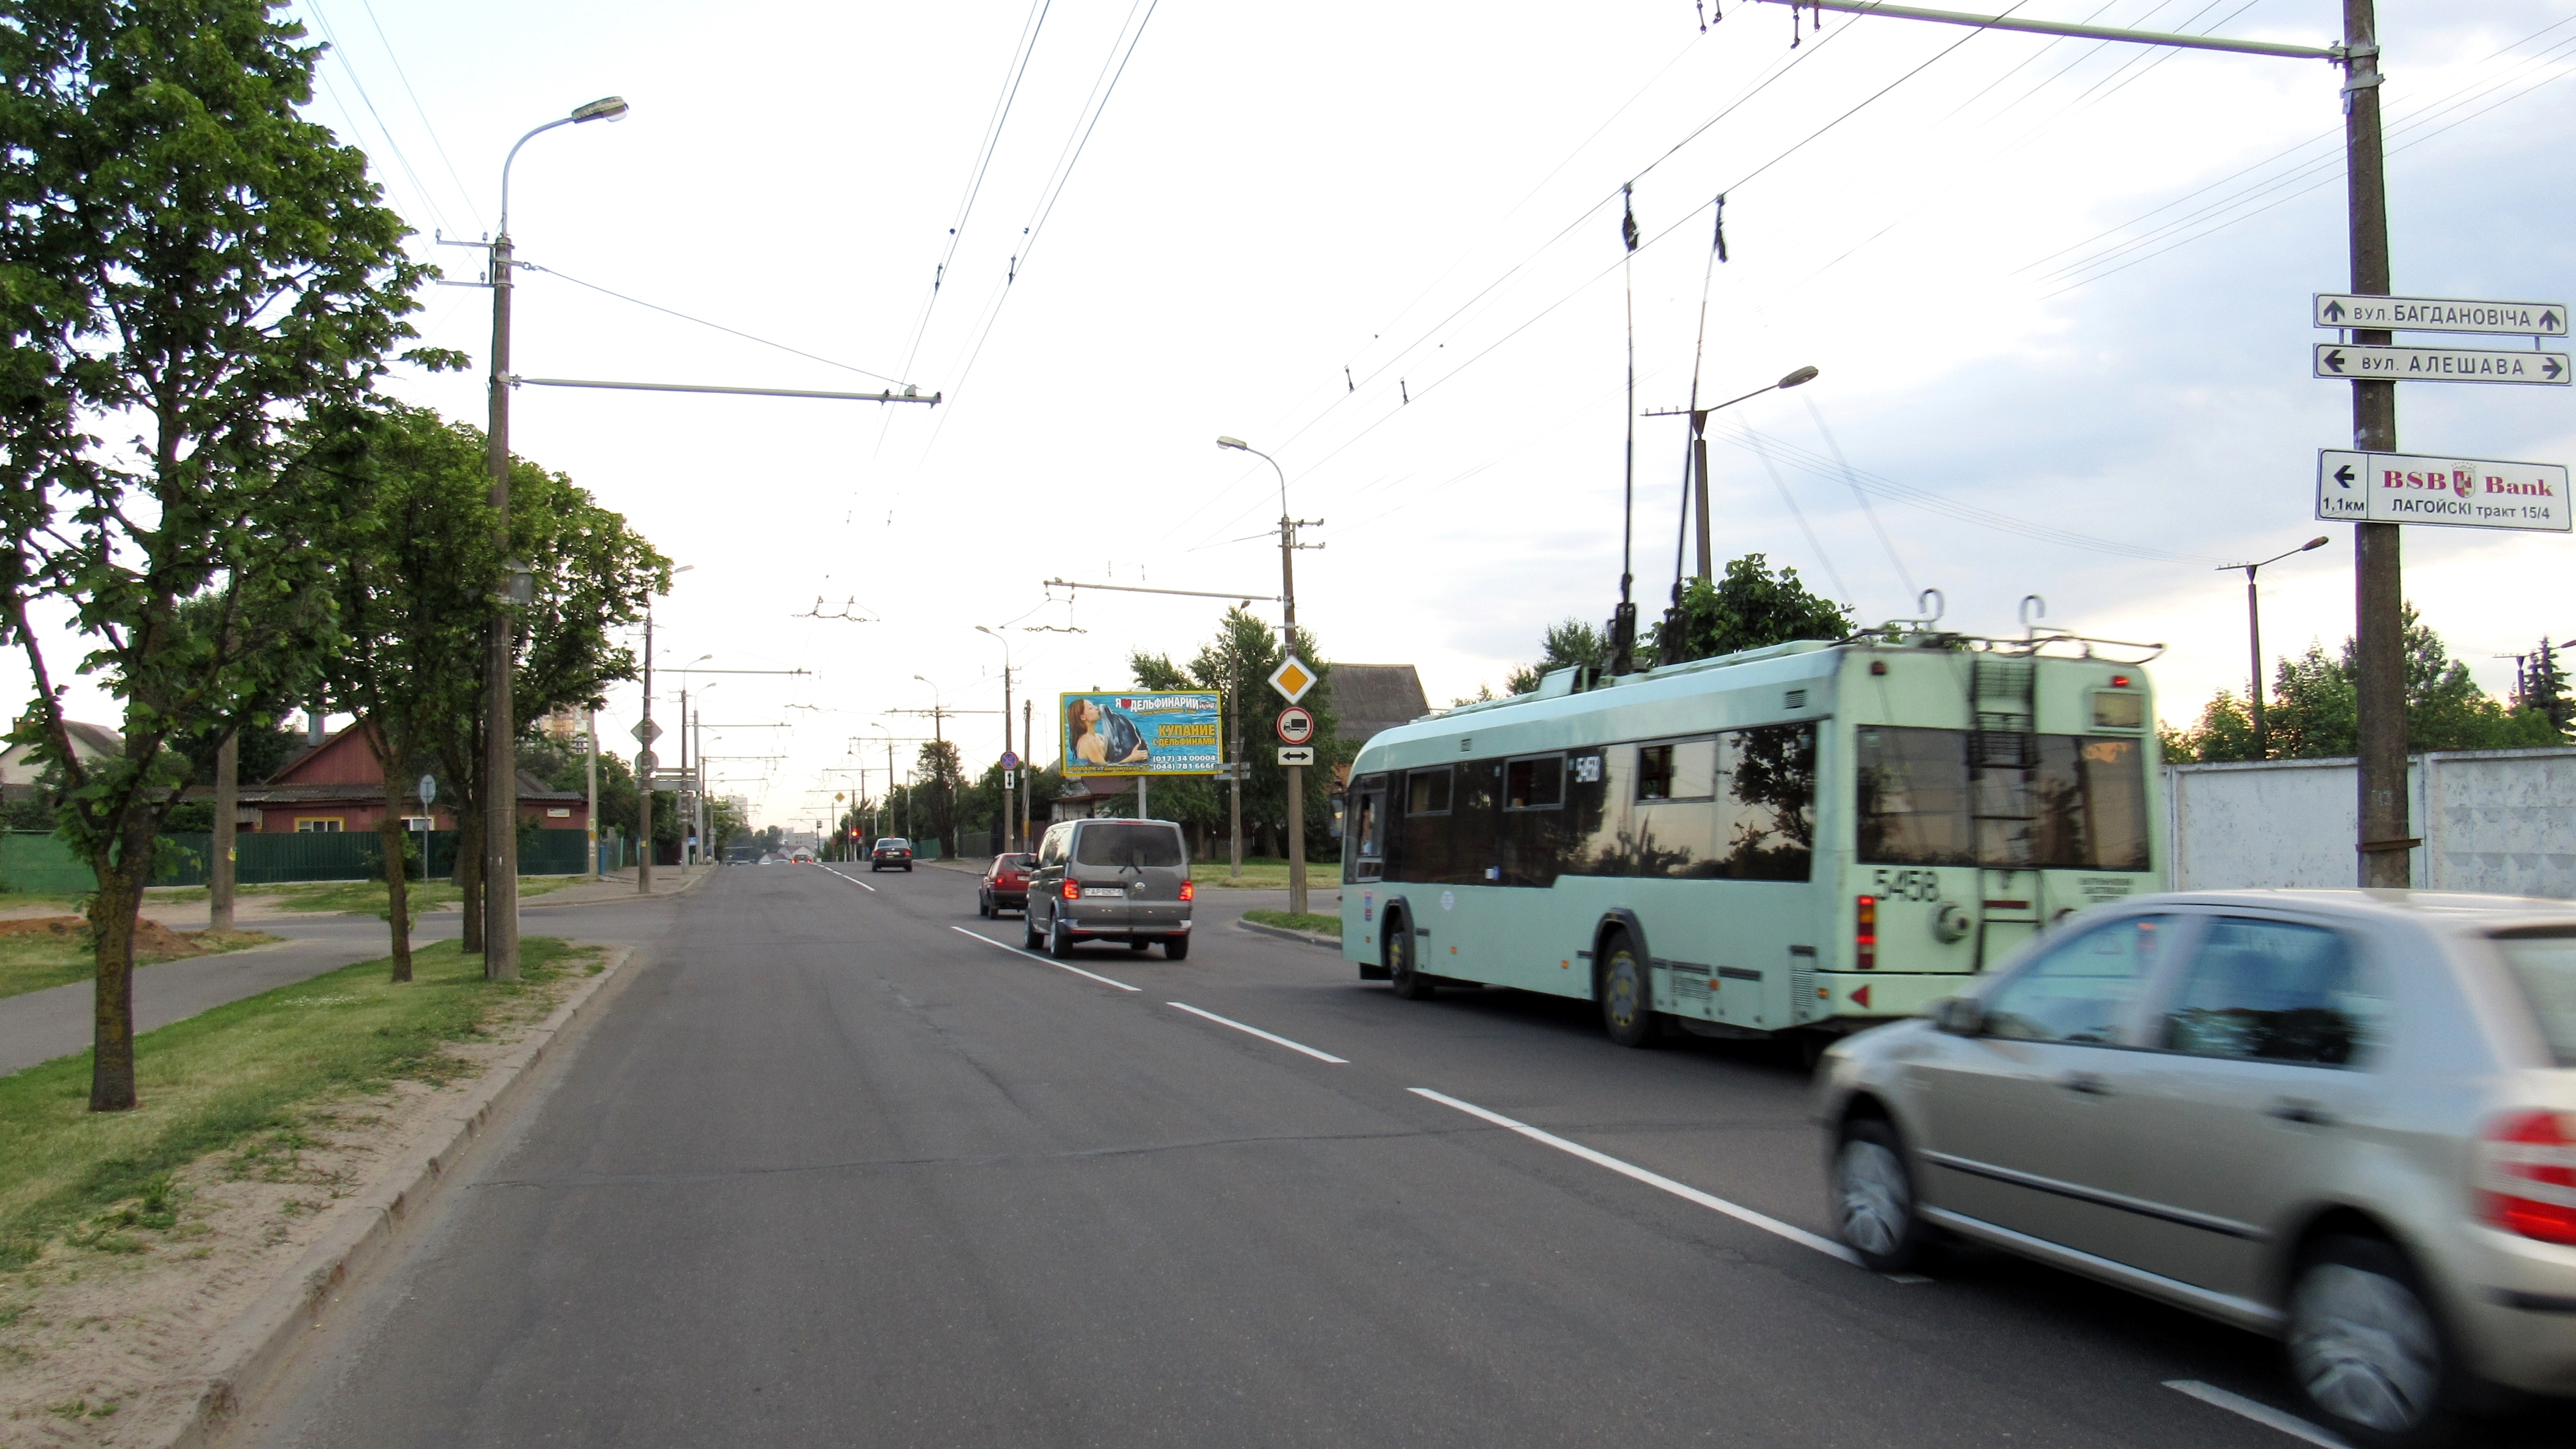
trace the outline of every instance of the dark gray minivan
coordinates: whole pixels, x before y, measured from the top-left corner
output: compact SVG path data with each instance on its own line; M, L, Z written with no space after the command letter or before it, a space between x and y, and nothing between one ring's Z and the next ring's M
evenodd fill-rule
M1069 956L1076 941L1119 940L1140 953L1159 940L1168 960L1185 960L1189 948L1193 896L1185 840L1178 825L1163 820L1086 819L1057 823L1042 836L1024 915L1024 944L1033 951L1042 945L1057 958Z

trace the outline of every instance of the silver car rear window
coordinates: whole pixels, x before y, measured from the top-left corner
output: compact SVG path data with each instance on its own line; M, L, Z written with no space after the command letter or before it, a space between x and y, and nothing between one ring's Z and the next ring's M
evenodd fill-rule
M2500 933L2494 938L2496 946L2516 980L2559 1067L2576 1067L2576 930L2557 928Z
M1083 865L1100 866L1177 868L1183 864L1180 833L1169 825L1136 823L1095 823L1085 826L1077 837L1076 862Z

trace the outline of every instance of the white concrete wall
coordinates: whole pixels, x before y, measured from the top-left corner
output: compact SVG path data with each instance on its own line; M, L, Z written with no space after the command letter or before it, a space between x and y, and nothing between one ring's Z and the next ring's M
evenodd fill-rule
M2264 887L2348 887L2357 883L2355 761L2345 759L2170 766L2163 772L2169 847L2168 881L2176 889ZM2410 853L2412 881L2422 888L2576 899L2576 748L2431 753L2410 759L2409 833L2425 842Z

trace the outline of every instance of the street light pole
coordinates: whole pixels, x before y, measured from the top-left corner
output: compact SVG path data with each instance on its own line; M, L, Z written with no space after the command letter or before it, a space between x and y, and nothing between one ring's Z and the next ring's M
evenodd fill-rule
M2242 568L2246 576L2251 672L2250 709L2256 759L2268 759L2268 747L2264 716L2263 656L2260 644L2257 575L2259 569L2294 555L2322 547L2330 541L2327 536L2319 536L2295 548L2258 562L2224 566L2219 571Z
M486 707L484 939L486 979L515 981L519 976L517 864L517 795L513 680L518 618L507 610L491 625L487 669L489 677ZM628 104L613 95L578 107L568 115L530 130L513 145L502 166L500 219L491 245L489 281L494 297L493 334L488 385L487 465L490 473L489 502L495 513L495 545L505 561L513 556L509 523L510 487L509 398L513 247L508 228L509 170L520 148L537 135L563 125L623 118ZM522 581L514 567L506 588L512 603L521 602Z
M1282 564L1282 657L1293 656L1296 652L1293 552L1302 545L1296 542L1296 528L1309 524L1320 525L1323 520L1296 520L1290 515L1284 471L1275 460L1239 439L1221 436L1216 443L1222 448L1247 452L1269 463L1278 477L1282 510L1279 523ZM1291 914L1302 915L1308 911L1308 889L1303 831L1303 766L1285 766Z
M1011 678L1011 653L1006 638L994 629L980 625L975 628L993 638L1005 649L1005 668L1003 678L1004 705L1003 710L1005 755L1013 754L1011 742L1013 732ZM1001 792L1002 852L1016 851L1018 837L1011 798L1013 791L1006 787ZM1022 760L1020 768L1025 768L1026 762Z
M1776 382L1730 400L1707 407L1699 406L1695 397L1687 409L1649 411L1645 416L1687 416L1690 420L1690 463L1697 536L1697 578L1713 581L1707 441L1705 429L1710 414L1776 390L1799 387L1821 375L1817 367L1810 365L1798 368Z

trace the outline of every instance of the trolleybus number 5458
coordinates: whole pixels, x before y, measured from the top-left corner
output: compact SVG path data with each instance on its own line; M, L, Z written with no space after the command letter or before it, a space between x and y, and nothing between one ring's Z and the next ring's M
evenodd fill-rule
M1914 901L1931 901L1941 899L1941 888L1938 873L1932 870L1916 869L1889 870L1881 867L1874 872L1875 891L1880 897Z

